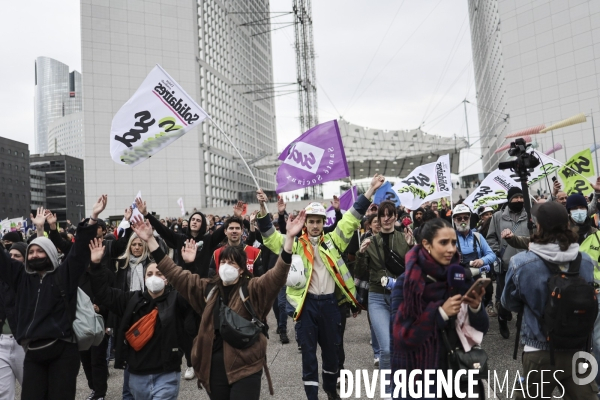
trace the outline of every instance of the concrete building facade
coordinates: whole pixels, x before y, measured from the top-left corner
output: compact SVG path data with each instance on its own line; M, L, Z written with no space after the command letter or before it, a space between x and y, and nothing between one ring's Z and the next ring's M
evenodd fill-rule
M84 150L83 139L84 133L83 126L83 112L81 111L54 120L48 127L48 153L59 153L82 159L84 158Z
M1 185L0 194L0 219L9 219L21 217L28 218L30 211L30 195L29 160L29 151L28 144L1 137L0 138L0 181Z
M594 131L600 134L600 103L598 94L600 87L600 3L582 0L549 0L530 2L523 2L515 0L469 0L469 8L479 121L483 156L484 172L490 172L497 168L498 162L508 159L506 152L494 154L495 149L511 142L503 139L507 134L543 124L547 126L580 113L588 114L587 122L530 137L540 151L547 151L559 143L564 147L552 156L562 162L587 147L592 147L594 143Z
M117 165L111 160L109 150L109 135L112 118L118 110L132 95L155 64L160 64L230 137L246 159L250 160L264 153L274 153L277 149L274 100L264 93L273 85L270 36L268 25L244 25L270 9L266 0L221 2L198 0L162 0L98 3L91 0L81 0L83 90L85 107L84 114L84 157L86 161L86 203L89 209L100 193L110 194L107 215L117 214L130 204L140 189L151 210L173 217L181 214L176 200L181 197L189 209L223 205L238 198L239 193L255 190L253 181L231 146L213 124L206 121L148 160L133 168ZM272 190L275 185L273 171L253 171L260 185Z
M58 61L48 57L38 57L35 62L35 80L34 111L35 125L34 141L36 153L47 153L49 149L48 133L50 125L56 120L70 114L82 111L81 74L76 71L69 72L69 67Z

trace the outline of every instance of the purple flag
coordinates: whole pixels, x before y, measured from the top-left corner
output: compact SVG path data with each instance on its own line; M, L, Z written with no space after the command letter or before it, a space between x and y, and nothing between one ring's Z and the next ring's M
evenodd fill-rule
M355 201L358 196L357 187L353 186L351 190L348 190L341 195L339 199L340 201L340 210L343 214L352 207ZM332 205L326 210L327 216L325 226L329 226L333 224L335 220L335 211Z
M350 175L337 121L333 120L318 125L310 129L285 148L278 159L284 162L279 167L277 173L277 193L286 192L344 178Z

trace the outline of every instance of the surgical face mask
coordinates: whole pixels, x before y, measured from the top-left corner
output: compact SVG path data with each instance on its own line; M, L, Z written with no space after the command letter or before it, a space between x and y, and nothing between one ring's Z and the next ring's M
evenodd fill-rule
M586 221L587 217L587 210L572 210L571 213L571 218L578 224L582 224Z
M236 267L226 263L219 266L219 275L225 286L231 285L238 279L239 275L239 271Z
M155 275L152 276L147 278L146 277L145 284L146 286L149 291L153 293L157 293L164 289L165 285L165 281L161 278Z
M518 213L522 212L524 205L524 203L522 202L512 202L507 204L511 212Z

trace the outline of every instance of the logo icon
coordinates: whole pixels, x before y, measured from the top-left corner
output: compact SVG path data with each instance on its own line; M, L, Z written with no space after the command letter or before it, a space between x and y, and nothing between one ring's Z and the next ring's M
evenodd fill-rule
M290 149L287 157L284 162L284 163L312 173L316 173L321 162L324 152L324 150L320 148L304 142L296 142Z
M575 384L580 385L586 385L592 382L595 378L598 372L598 364L594 357L590 354L586 352L580 351L575 353L572 359L572 376ZM585 377L581 377L582 375L586 375Z

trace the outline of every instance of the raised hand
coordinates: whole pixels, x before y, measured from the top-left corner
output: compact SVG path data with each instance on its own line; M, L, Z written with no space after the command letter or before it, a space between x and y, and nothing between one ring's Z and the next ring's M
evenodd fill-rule
M91 252L91 262L95 264L99 264L101 261L104 254L105 248L105 246L103 246L103 240L100 238L95 238L90 241L89 247Z
M137 207L139 212L144 216L148 215L147 214L147 206L145 201L144 201L140 198L136 198L135 201L136 207Z
M305 210L301 210L299 214L292 220L288 218L287 227L287 231L286 235L289 237L294 237L301 232L304 226L306 218L306 214Z
M266 203L269 200L262 189L258 189L257 192L257 200L258 200L260 204Z
M31 218L33 224L37 227L43 227L46 220L45 214L46 214L44 207L38 207L35 218L32 213L31 215L30 213L30 220Z
M375 174L371 181L370 186L366 193L365 192L365 197L370 198L374 195L378 188L382 186L385 181L385 177L384 176L379 174Z
M283 199L280 195L277 202L277 206L278 212L281 216L282 215L285 213L286 208L286 204Z
M100 214L105 208L107 204L107 195L101 195L97 201L94 205L92 211L92 217L93 219L97 219Z
M251 213L249 219L251 225L256 219L257 213L258 215L258 210L256 210Z
M57 220L57 218L56 214L53 214L50 210L46 209L44 215L46 220L53 230L54 229L55 229L55 225L54 228L52 226L56 224Z
M243 212L244 204L242 201L238 201L233 207L233 212L234 216L241 217Z
M136 215L137 216L132 217L130 222L133 230L140 238L146 242L153 238L153 231L149 221L147 220L144 221L141 217Z
M181 250L181 255L185 263L193 263L195 260L197 252L196 246L196 242L192 239L187 239L189 240L185 241L184 245Z
M561 183L557 180L555 180L553 184L553 195L556 196L556 194L560 191L562 187Z
M124 212L124 216L125 220L129 221L132 215L132 211L133 212L131 205L130 207L126 208Z
M332 202L332 206L335 210L339 210L340 208L340 201L338 197L334 195L333 198Z
M594 189L596 193L600 193L600 176L599 176L596 181L594 185L593 183L592 186Z
M359 252L361 253L365 253L365 252L369 246L371 242L371 240L372 239L368 238L364 240L363 240L360 246Z

